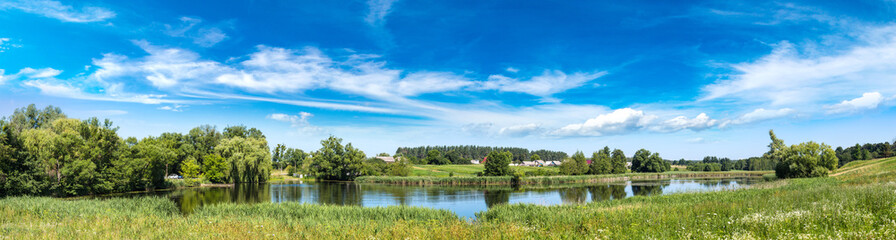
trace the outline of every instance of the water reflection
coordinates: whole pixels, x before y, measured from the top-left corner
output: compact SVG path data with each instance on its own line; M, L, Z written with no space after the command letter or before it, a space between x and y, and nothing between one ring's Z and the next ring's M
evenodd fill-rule
M545 205L562 204L577 204L595 201L603 201L634 196L652 196L656 195L698 191L709 191L739 187L751 184L762 179L750 178L737 178L733 179L699 179L642 181L579 185L558 187L546 186L523 186L517 189L506 186L472 187L408 186L356 184L349 182L293 182L285 183L237 185L232 187L183 189L169 192L159 192L154 194L167 196L175 200L185 214L191 213L200 206L211 204L226 203L296 202L333 205L376 206L405 205L447 209L453 211L463 217L474 217L475 213L500 204L515 203L528 203Z

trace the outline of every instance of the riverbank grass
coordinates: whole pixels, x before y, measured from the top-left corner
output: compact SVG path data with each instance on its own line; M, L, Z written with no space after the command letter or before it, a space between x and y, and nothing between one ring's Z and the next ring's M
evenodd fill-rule
M179 215L173 202L162 198L137 198L98 200L66 200L49 198L19 197L0 199L0 239L112 239L129 238L152 239L385 239L733 239L896 239L896 157L857 163L845 166L828 177L808 179L788 179L756 184L749 188L723 191L635 197L577 205L541 206L526 204L501 205L477 214L478 220L467 222L448 211L413 207L384 207L374 208L270 203L247 205L225 204L204 206L191 215Z

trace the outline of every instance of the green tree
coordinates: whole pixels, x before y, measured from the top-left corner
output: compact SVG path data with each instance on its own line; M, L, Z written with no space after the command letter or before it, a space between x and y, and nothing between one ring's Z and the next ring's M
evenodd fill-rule
M183 162L183 166L181 169L181 175L185 178L199 178L202 176L201 171L201 167L196 160L196 159L191 156L190 155L184 163Z
M470 161L461 157L455 150L451 150L446 153L444 157L449 163L454 164L470 164Z
M590 174L608 174L612 172L612 162L610 155L610 148L605 146L605 148L593 153L592 158L592 162L590 166Z
M779 150L780 152L775 154L782 157L775 170L777 176L781 178L792 178L815 177L825 176L837 167L838 160L834 151L831 147L825 144L820 144L810 141Z
M306 171L317 178L325 180L352 180L360 175L360 171L362 167L362 162L365 158L365 154L361 151L352 147L351 143L344 145L340 144L343 140L334 136L321 141L322 147L314 154L310 161L306 161Z
M204 156L203 163L203 174L206 179L214 183L223 183L230 182L229 174L230 172L229 165L224 158L219 155L215 154L209 154Z
M612 173L615 174L619 174L626 173L626 158L623 151L619 149L615 149L612 153L611 160L612 164Z
M530 161L536 161L541 160L540 156L537 154L532 154L530 157Z
M266 182L270 175L271 167L271 157L266 139L253 137L245 138L238 136L236 137L228 138L221 141L219 145L215 148L217 154L226 159L226 162L230 165L229 170L229 177L232 182L239 183L255 183Z
M508 151L501 152L497 151L491 151L486 158L485 168L483 174L483 175L488 176L508 176L512 174L512 172L509 166L510 163L513 158L513 154Z
M643 149L639 149L632 158L632 163L631 168L632 172L646 172L646 166L649 161L650 154L651 154L649 150Z
M277 169L281 169L284 167L286 160L286 151L287 147L285 145L281 144L277 144L273 150L272 151L272 163L273 167Z
M442 165L450 163L448 160L443 157L441 153L437 150L434 149L427 152L425 160L426 164L438 165Z
M584 155L581 151L577 151L571 158L567 159L561 163L560 170L561 174L568 175L578 175L585 174L588 170L588 166Z

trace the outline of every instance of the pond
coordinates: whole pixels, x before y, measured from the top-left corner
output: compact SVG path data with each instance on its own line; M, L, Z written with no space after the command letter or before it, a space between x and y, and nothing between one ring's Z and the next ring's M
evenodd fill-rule
M234 203L293 202L338 205L353 205L366 207L400 205L416 206L450 210L462 217L475 218L475 213L499 204L516 203L529 203L543 205L566 204L574 204L623 198L640 195L644 196L701 191L712 191L737 188L761 181L761 178L727 178L723 179L694 179L640 180L612 183L554 186L525 186L515 189L508 186L470 187L442 186L406 186L359 184L348 182L286 182L246 185L236 185L231 187L191 188L151 193L168 197L175 201L183 213L188 214L203 205L230 202Z

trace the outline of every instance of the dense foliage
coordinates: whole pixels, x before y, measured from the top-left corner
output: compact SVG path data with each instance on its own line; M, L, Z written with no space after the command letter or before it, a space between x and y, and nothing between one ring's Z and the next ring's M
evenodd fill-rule
M195 128L185 135L178 133L164 133L157 137L134 138L122 139L111 121L92 118L81 120L68 118L59 108L49 106L43 109L31 105L14 111L12 115L0 120L0 196L13 195L44 195L67 196L119 192L168 187L164 177L178 172L189 177L203 177L213 182L264 182L270 173L270 154L263 134L256 129L242 126L227 127L222 135L212 126L205 125Z
M772 141L769 146L770 150L764 157L771 159L775 159L778 163L775 169L776 175L780 178L792 178L815 177L825 176L831 171L836 170L838 161L835 151L829 146L824 144L819 144L811 141L787 147L782 140L777 138L772 130L769 134Z
M436 150L442 153L446 153L453 151L461 158L465 160L475 159L476 160L481 160L493 151L505 152L504 151L510 152L513 156L512 162L530 161L532 155L538 155L540 160L551 161L562 161L568 156L566 153L558 151L543 150L531 151L525 148L511 147L491 147L481 146L466 145L462 146L432 146L410 147L399 147L396 151L395 155L402 155L419 159L423 159L427 157L430 151ZM428 165L428 162L423 163Z
M502 176L511 175L512 173L509 165L511 160L513 158L513 154L508 151L494 151L489 153L486 159L485 168L483 172L483 176Z
M582 151L576 151L571 158L567 159L561 163L560 168L560 173L564 175L582 175L588 173L589 167Z
M632 158L632 164L631 168L632 172L663 172L671 170L671 163L662 159L658 153L652 153L652 155L650 151L643 149L639 149Z
M321 142L322 147L312 155L314 156L305 162L305 169L310 175L322 180L352 180L362 174L363 162L365 158L365 154L361 151L355 148L349 143L343 146L341 138L331 136Z

